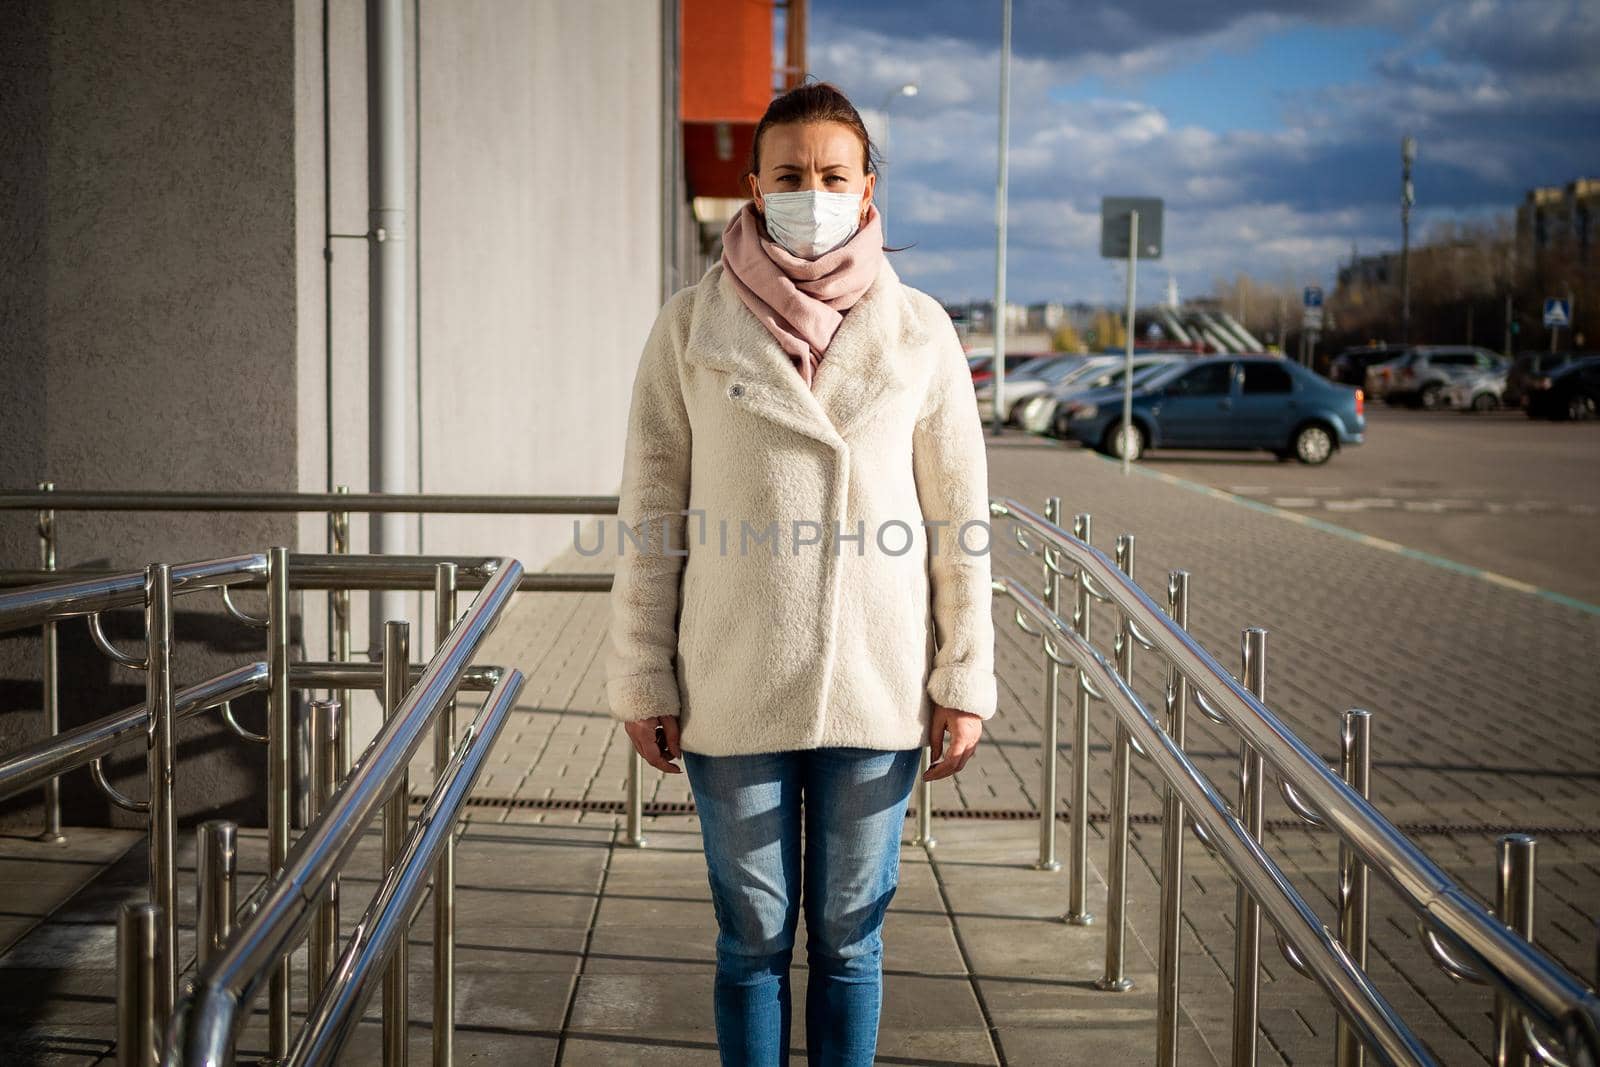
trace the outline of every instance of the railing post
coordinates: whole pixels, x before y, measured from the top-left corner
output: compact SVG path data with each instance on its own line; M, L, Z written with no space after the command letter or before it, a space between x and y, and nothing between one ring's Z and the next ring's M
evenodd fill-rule
M339 781L339 763L341 706L337 700L314 700L310 703L312 736L312 814L313 821L325 812ZM315 1002L328 980L336 960L340 921L339 878L336 871L325 897L318 908L308 946L308 1002Z
M1496 915L1515 932L1531 942L1534 936L1535 838L1525 834L1507 834L1498 839L1498 855ZM1530 1062L1529 1050L1522 1034L1520 1014L1514 1002L1504 993L1497 991L1494 1000L1495 1060L1497 1067L1526 1067Z
M1055 858L1055 818L1058 790L1057 773L1059 738L1059 684L1060 666L1049 654L1044 653L1044 702L1041 753L1039 856L1034 868L1054 872L1062 866ZM1056 570L1060 561L1060 554L1046 541L1044 545L1044 569L1043 600L1053 613L1059 615L1061 607L1060 581ZM1049 522L1059 525L1061 504L1060 496L1051 496L1046 500L1044 515Z
M155 563L147 566L145 588L145 620L147 639L146 701L149 712L147 739L148 813L150 902L161 909L156 933L157 977L154 1003L158 1018L164 1022L173 1010L177 974L175 922L176 918L174 778L174 691L171 670L173 631L171 564Z
M268 787L267 812L269 877L283 868L289 850L291 814L290 771L292 733L290 667L290 637L288 548L279 546L268 549ZM269 1056L280 1061L288 1053L290 1032L291 960L283 959L270 978L268 1033Z
M932 829L932 782L923 780L923 776L932 764L931 747L925 744L920 755L917 788L917 818L915 835L911 843L918 847L931 848L938 844Z
M1177 1062L1181 950L1183 854L1184 838L1187 833L1185 807L1176 790L1169 783L1164 797L1160 912L1161 916L1158 973L1157 1011L1158 1015L1156 1067L1175 1067ZM1175 745L1182 750L1186 744L1186 722L1188 698L1188 680L1175 666L1168 670L1171 698L1168 731ZM1187 571L1177 570L1169 573L1168 592L1169 615L1179 628L1188 630L1189 576Z
M648 844L642 829L643 779L645 763L642 755L630 746L625 794L625 833L622 843L630 847L643 848Z
M59 651L57 623L52 620L42 624L41 642L42 660L42 706L45 734L53 739L59 732ZM45 782L43 793L43 824L39 840L48 843L65 843L61 830L60 787L59 777L53 776ZM53 573L58 568L55 510L47 509L38 512L38 528L42 570ZM54 492L54 483L46 481L38 483L39 491Z
M409 951L406 938L401 936L384 976L384 1000L382 1054L384 1067L404 1067L407 1061ZM386 721L396 714L409 687L409 623L399 620L385 622L383 653L383 708ZM409 813L409 772L402 772L395 790L386 802L383 827L383 867L385 875L394 868L404 849Z
M231 934L236 906L237 824L224 820L211 820L202 824L197 831L196 876L196 967L203 967L224 945Z
M1259 1014L1260 906L1241 884L1236 891L1236 912L1232 1067L1254 1067L1257 1061L1257 1035ZM1263 757L1245 741L1241 741L1240 760L1240 820L1251 837L1260 840L1264 821ZM1244 686L1259 700L1264 702L1267 630L1251 627L1242 633L1242 671Z
M1365 971L1367 965L1368 871L1356 852L1341 840L1339 851L1339 875L1338 916L1340 940L1358 967ZM1370 765L1371 713L1365 709L1352 708L1345 711L1341 736L1341 773L1346 783L1364 798L1370 799ZM1366 1051L1349 1024L1341 1014L1336 1020L1336 1067L1362 1067Z
M329 623L330 659L335 662L349 662L351 653L351 593L348 588L331 591L329 599L330 615ZM337 702L339 710L337 729L339 741L338 775L340 780L349 775L353 762L350 694L347 689L330 690L330 698ZM350 554L350 512L341 510L330 513L329 554ZM348 494L349 486L341 485L335 488L336 494Z
M455 827L441 846L434 874L433 989L433 1060L435 1067L446 1067L453 1063L454 999L455 882L454 849ZM443 645L457 620L457 565L446 561L437 565L435 578L436 648ZM452 699L441 712L435 729L434 776L436 781L442 781L453 752L457 737L456 702Z
M1088 861L1088 823L1090 720L1090 697L1082 681L1082 669L1073 672L1074 708L1072 755L1072 797L1069 814L1068 908L1062 919L1072 925L1091 925L1095 919L1087 908ZM1092 598L1089 591L1086 572L1079 566L1076 574L1073 625L1076 632L1087 640L1090 632ZM1086 544L1092 543L1092 520L1090 514L1080 513L1074 517L1073 536Z
M159 1060L162 1026L166 1017L158 1015L159 964L157 959L159 931L164 919L158 906L148 903L123 903L119 909L117 924L117 1061L120 1067L155 1067Z
M1107 920L1105 942L1105 971L1095 985L1105 991L1127 991L1134 985L1125 975L1126 905L1126 879L1129 842L1130 736L1120 716L1116 716L1112 754L1111 824L1107 868ZM1131 685L1133 676L1134 644L1131 619L1126 611L1119 609L1118 626L1114 641L1117 672ZM1118 537L1115 544L1116 565L1131 579L1134 571L1134 536L1125 534Z

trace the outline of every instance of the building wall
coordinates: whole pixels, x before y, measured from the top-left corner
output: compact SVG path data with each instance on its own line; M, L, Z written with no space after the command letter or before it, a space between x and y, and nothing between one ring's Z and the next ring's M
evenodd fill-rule
M208 0L149 0L111 5L27 0L0 14L1 165L18 207L0 213L0 303L5 310L0 487L20 489L51 478L63 489L327 490L367 488L367 189L365 4L360 0L230 4L225 18ZM472 0L434 5L406 2L408 170L408 464L410 488L431 492L611 495L620 479L628 400L641 349L660 302L661 25L657 4L632 0ZM326 549L325 516L60 514L61 561L141 568L150 560L187 560L286 545L306 552ZM514 555L533 571L571 544L570 519L433 516L411 522L407 551ZM246 823L260 823L262 749L215 734L185 745L179 770L181 813L223 808ZM77 622L63 625L63 721L70 726L142 699L142 676L105 664ZM0 752L39 737L38 635L0 635ZM265 637L221 616L213 596L180 629L180 685L259 655ZM33 513L0 513L0 567L37 565ZM324 594L296 595L298 655L327 654ZM67 778L68 821L134 823L90 794L86 773ZM107 618L112 639L129 648L142 636L142 617L130 611ZM142 795L142 753L136 746L112 768L129 791ZM0 826L31 826L39 816L32 797L0 807ZM355 648L366 649L364 594L357 594ZM413 654L431 653L431 627L414 627ZM367 523L353 522L354 551L367 549ZM432 616L419 594L408 598L414 619ZM242 607L260 613L260 594L243 594ZM259 726L257 706L245 703L240 716Z
M661 25L657 5L633 0L564 0L548 3L474 1L406 8L408 180L408 486L427 493L612 494L619 484L627 403L637 362L660 301ZM322 73L323 0L298 0L300 52L297 107L304 146L297 171L302 223L296 257L306 326L300 337L299 488L368 490L367 249L363 240L334 236L324 259L322 233L362 235L367 228L365 4L360 0L327 0L327 77ZM430 515L409 522L406 550L435 554L510 554L536 571L572 542L571 518ZM302 548L325 551L326 519L308 514L299 524ZM307 620L308 646L327 652L326 610L321 596ZM359 654L370 643L365 594L355 594L353 643ZM358 696L358 734L376 729L376 702ZM354 551L368 548L368 519L354 516ZM413 618L432 618L431 605L420 594L409 597ZM431 635L413 629L413 653L432 650Z
M0 64L8 83L0 93L3 187L16 196L0 210L0 291L6 295L0 359L0 485L16 490L50 479L62 490L291 489L296 481L294 199L293 10L284 4L240 4L220 19L209 0L146 0L109 4L28 0L6 5L0 17ZM181 561L256 551L291 541L293 523L279 516L61 512L58 518L60 564L142 569L151 560ZM263 754L216 731L214 723L190 721L178 730L187 756L177 784L180 815L212 807L249 819ZM143 700L143 675L112 665L89 644L82 620L62 624L62 724L71 726ZM214 594L183 598L176 660L181 683L209 675L264 648L264 636L224 617ZM39 642L35 631L0 636L0 751L40 737ZM0 567L39 566L33 513L0 513ZM85 772L65 781L68 821L136 822L93 794ZM116 782L143 797L142 745L133 745L109 762ZM135 649L143 636L142 610L108 613L106 630L121 647ZM35 797L0 804L0 827L33 826L39 815ZM243 702L240 717L256 722L258 702ZM242 607L260 612L260 594L243 594Z

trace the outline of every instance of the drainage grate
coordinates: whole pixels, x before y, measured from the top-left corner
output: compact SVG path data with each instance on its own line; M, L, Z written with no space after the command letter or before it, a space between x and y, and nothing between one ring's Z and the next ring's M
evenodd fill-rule
M1600 837L1600 826L1535 826L1483 823L1439 823L1413 822L1394 824L1401 832L1412 835L1525 833L1540 837ZM602 812L625 814L626 804L621 800L471 796L464 803L469 808ZM1037 821L1040 813L1032 808L993 809L934 808L931 815L935 820L988 821ZM643 816L690 815L697 811L693 801L645 802ZM1266 819L1266 828L1273 830L1304 830L1322 832L1295 818ZM1161 813L1131 813L1130 824L1146 826L1160 826L1162 821ZM1111 819L1108 811L1091 811L1089 817L1090 824L1107 824ZM1068 809L1057 812L1057 819L1066 821L1071 817ZM412 801L420 804L427 799L425 795L413 794ZM915 816L918 809L913 805L908 807L908 816Z

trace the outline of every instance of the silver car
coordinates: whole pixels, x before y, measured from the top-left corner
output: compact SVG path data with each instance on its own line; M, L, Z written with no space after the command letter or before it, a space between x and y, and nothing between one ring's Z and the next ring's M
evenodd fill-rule
M1480 413L1494 411L1504 406L1504 395L1507 383L1507 370L1501 370L1470 375L1446 387L1443 399L1448 406L1463 411Z

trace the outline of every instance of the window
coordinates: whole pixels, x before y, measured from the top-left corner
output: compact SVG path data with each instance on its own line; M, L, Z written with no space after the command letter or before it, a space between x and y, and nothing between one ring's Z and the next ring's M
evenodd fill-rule
M1476 356L1470 353L1440 353L1432 356L1430 362L1438 366L1472 366L1476 364Z
M1279 394L1293 392L1293 382L1290 372L1284 367L1273 363L1253 361L1243 363L1243 393L1248 394Z
M1233 363L1225 361L1205 364L1193 368L1173 381L1168 387L1168 394L1176 396L1201 396L1224 395L1230 393L1233 368Z

